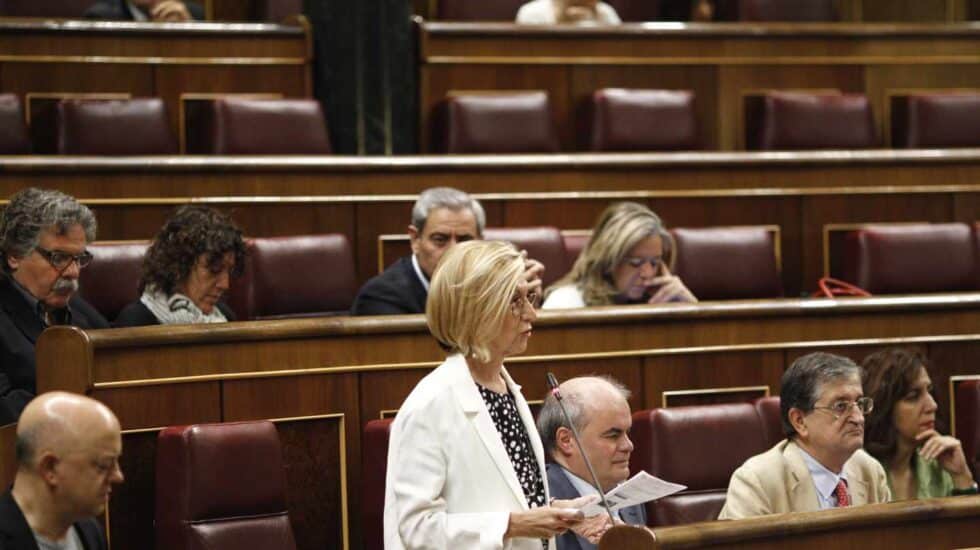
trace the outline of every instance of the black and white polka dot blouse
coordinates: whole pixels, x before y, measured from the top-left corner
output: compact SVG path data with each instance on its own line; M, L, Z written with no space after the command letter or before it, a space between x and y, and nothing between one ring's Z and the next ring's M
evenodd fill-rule
M545 490L540 468L533 451L528 433L517 409L514 398L510 393L500 394L477 385L508 454L524 493L525 497L530 508L546 505Z

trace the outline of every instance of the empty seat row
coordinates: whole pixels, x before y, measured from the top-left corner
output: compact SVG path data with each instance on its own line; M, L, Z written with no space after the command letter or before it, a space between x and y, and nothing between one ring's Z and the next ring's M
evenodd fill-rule
M172 131L166 107L161 98L109 99L70 98L43 102L32 112L30 129L26 123L25 109L15 94L1 94L0 99L0 154L53 153L71 155L172 155L180 152L177 138ZM255 99L227 97L204 102L185 120L187 152L202 154L330 154L331 148L326 124L320 103L310 99Z
M856 149L877 147L881 143L867 96L833 91L813 92L793 92L785 91L746 96L745 101L745 143L748 150ZM559 151L559 143L547 94L542 91L488 92L450 93L435 109L432 119L433 151L450 153L551 153ZM591 151L665 151L698 149L700 145L694 95L688 90L601 89L592 95L586 133ZM980 93L963 91L921 93L892 97L891 140L894 145L909 148L962 147L980 146Z

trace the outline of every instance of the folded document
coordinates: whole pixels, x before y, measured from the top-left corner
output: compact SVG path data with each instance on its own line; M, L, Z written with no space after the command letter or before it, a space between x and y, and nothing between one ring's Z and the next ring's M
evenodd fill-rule
M686 489L686 486L665 481L649 474L645 471L641 471L631 478L608 492L605 496L607 502L614 513L623 508L659 499ZM601 500L581 508L586 518L605 513Z

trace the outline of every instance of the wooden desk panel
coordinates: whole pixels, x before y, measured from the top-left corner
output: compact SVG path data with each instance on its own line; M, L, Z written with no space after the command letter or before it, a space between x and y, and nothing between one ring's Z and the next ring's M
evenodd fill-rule
M345 525L304 532L304 543L316 542L324 533L348 533L350 541L359 541L360 435L364 422L397 409L414 384L444 357L428 333L422 316L331 318L234 323L217 326L153 327L92 331L57 326L43 333L37 347L38 391L61 389L90 394L114 407L125 429L127 488L114 493L110 523L114 540L128 540L136 547L146 547L151 515L153 436L159 426L182 423L289 417L280 427L294 442L302 439L305 430L317 429L315 456L325 456L309 486L298 490L305 500L290 503L298 513L335 518L347 513ZM552 371L561 379L596 372L613 374L635 390L631 404L636 410L660 405L664 391L765 385L777 394L782 371L797 355L822 348L860 357L885 345L919 345L933 359L935 387L944 388L950 374L975 373L980 350L980 294L834 300L780 300L599 308L567 312L541 312L527 354L507 361L530 401L546 394L545 372ZM287 453L287 463L308 469L313 451L307 448ZM948 397L940 393L940 406L945 409ZM340 537L328 541L342 547Z
M594 90L605 87L691 89L696 93L703 141L707 149L731 150L744 148L741 99L746 92L769 89L834 88L844 91L866 93L880 122L889 88L905 87L927 88L980 87L980 26L975 23L935 24L679 24L650 23L594 28L534 28L506 23L425 22L419 19L420 46L420 141L423 152L429 149L431 109L451 90L538 89L548 91L564 151L582 150L577 135L576 117Z
M887 548L893 550L918 550L922 548L959 548L974 547L980 537L980 496L966 496L941 499L915 500L815 512L776 515L730 521L707 522L676 527L655 528L657 542L645 547L653 549L739 548L748 550L781 549L789 547L807 550L818 550L831 547L849 550L863 550L871 548ZM633 548L625 545L613 545L612 538L600 545L600 549Z

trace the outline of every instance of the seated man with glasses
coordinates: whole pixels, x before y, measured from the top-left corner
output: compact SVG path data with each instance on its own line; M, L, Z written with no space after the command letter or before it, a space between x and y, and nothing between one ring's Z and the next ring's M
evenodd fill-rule
M0 218L0 253L2 268L0 275L0 424L15 420L35 393L35 342L47 326L64 324L87 328L109 328L106 319L90 305L76 295L80 270L91 262L92 256L85 248L95 238L96 220L91 211L71 197L57 191L29 188L15 194Z
M879 462L863 451L865 415L873 410L873 400L863 395L860 369L851 359L825 353L814 353L798 358L781 378L781 417L786 438L770 450L749 459L733 474L719 519L733 519L770 514L820 510L838 507L887 502L891 499L885 472Z

